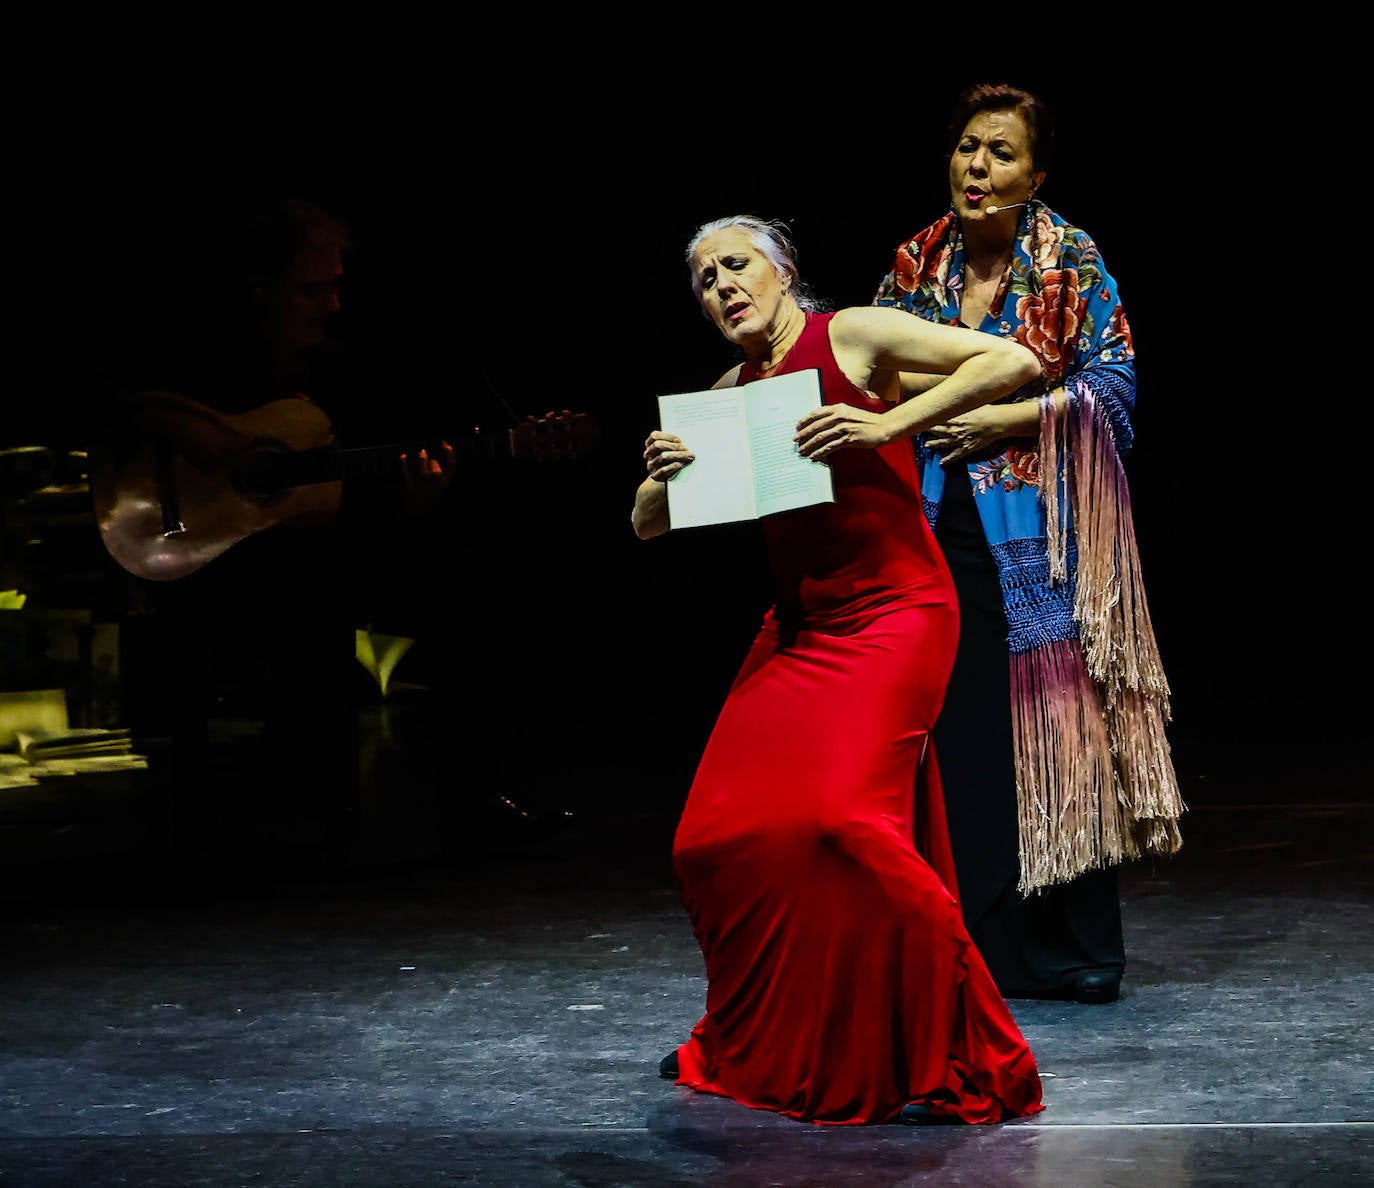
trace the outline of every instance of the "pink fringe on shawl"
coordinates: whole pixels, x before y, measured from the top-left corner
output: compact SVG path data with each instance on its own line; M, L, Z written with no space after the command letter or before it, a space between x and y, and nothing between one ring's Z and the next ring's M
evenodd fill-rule
M1077 581L1073 611L1081 639L1057 643L1012 656L1012 704L1020 821L1020 890L1024 893L1145 854L1170 855L1182 846L1178 820L1185 810L1164 729L1170 720L1169 689L1158 652L1141 577L1127 483L1110 428L1087 385L1077 381L1062 416L1056 414L1053 396L1041 397L1040 486L1047 513L1051 583L1068 581L1066 515L1059 505L1061 456L1078 549Z

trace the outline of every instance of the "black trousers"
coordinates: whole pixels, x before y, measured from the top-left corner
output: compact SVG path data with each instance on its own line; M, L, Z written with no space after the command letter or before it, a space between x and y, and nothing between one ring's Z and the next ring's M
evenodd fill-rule
M1098 870L1023 897L1016 889L1019 876L1017 805L1012 740L1008 630L996 567L986 541L963 468L957 468L948 477L936 533L954 576L961 614L960 638L950 685L933 736L945 791L947 817L965 921L1001 992L1009 998L1043 995L1070 988L1077 973L1090 969L1124 970L1125 962L1117 869Z

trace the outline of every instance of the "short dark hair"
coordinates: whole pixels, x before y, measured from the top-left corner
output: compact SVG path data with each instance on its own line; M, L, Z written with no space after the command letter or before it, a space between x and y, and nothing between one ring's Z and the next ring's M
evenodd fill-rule
M246 271L259 284L280 280L307 247L325 245L345 251L352 245L348 222L313 202L298 198L288 198L257 207L245 227L243 246Z
M948 128L949 153L953 153L969 120L978 113L984 111L1016 110L1021 114L1030 136L1033 171L1049 172L1053 162L1054 148L1053 117L1048 105L1034 93L1009 83L980 83L967 88L959 97L954 106Z

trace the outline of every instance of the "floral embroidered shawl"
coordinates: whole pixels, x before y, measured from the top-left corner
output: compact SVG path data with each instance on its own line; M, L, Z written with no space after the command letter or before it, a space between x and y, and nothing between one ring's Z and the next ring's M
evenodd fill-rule
M979 329L1017 340L1040 356L1044 376L1007 399L1039 399L1041 428L1036 449L1014 444L993 460L969 463L974 501L999 572L1007 618L1020 841L1021 891L1026 892L1147 853L1174 854L1182 843L1177 821L1184 809L1166 736L1170 692L1159 657L1141 576L1122 456L1130 449L1135 392L1134 346L1113 278L1106 272L1093 239L1033 199L1022 213L1010 268ZM900 307L929 321L959 322L965 250L959 220L952 211L900 247L873 303ZM926 516L934 525L947 477L934 452L918 439ZM1068 410L1058 416L1050 393L1062 387Z

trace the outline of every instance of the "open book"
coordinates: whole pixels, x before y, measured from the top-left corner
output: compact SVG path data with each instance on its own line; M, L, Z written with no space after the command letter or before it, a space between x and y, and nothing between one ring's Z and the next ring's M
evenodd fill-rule
M823 404L819 369L814 368L756 380L746 385L659 396L660 428L680 437L696 458L666 484L670 524L673 529L753 519L791 509L836 501L829 465L801 457L792 439L800 418Z

